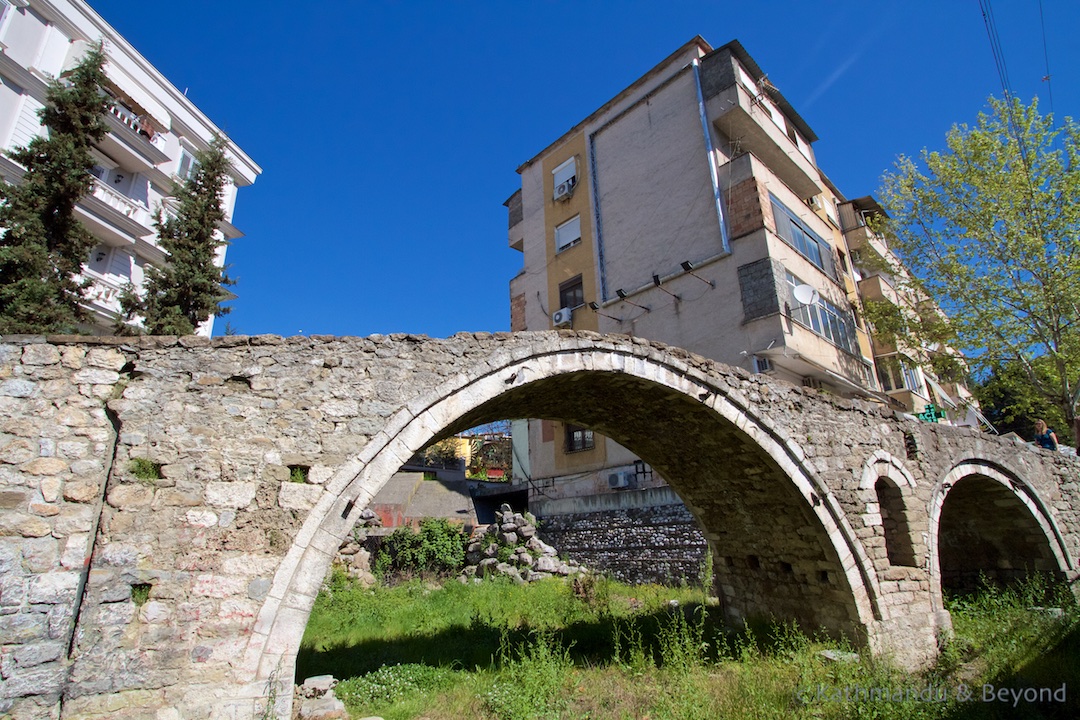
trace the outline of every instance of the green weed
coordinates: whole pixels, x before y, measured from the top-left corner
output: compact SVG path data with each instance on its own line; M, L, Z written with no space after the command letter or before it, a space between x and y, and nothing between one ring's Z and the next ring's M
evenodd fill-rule
M129 472L137 479L141 482L148 484L152 484L157 480L162 479L161 465L146 458L137 458L131 459L128 468Z

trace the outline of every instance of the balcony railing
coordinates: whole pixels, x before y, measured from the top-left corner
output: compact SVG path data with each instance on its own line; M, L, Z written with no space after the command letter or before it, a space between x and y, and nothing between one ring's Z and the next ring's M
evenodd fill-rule
M95 178L92 195L125 216L149 228L149 212L145 207L124 195L114 190Z

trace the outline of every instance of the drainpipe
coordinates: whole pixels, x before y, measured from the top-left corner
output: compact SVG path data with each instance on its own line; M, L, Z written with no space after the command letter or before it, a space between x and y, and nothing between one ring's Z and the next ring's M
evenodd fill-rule
M695 82L699 114L706 150L706 155L709 168L722 245L722 252L726 255L732 253L725 219L724 202L720 187L704 100L700 67L700 59L696 58L692 62L693 73Z

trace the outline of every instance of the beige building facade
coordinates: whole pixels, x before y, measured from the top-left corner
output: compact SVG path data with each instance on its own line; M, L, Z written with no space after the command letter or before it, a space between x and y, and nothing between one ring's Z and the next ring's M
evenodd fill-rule
M848 241L868 232L862 213L848 212L851 222L845 227L842 210L853 206L817 167L812 145L818 138L737 40L715 49L697 36L520 167L521 189L508 198L510 246L523 254L523 270L510 282L512 330L537 330L561 327L631 335L662 341L756 373L763 372L828 393L877 401L915 414L929 404L948 407L924 377L913 352L910 386L882 385L875 359L882 354L875 346L862 316L861 295L889 277L853 265ZM516 422L516 481L528 482L539 513L581 512L586 495L626 495L607 504L633 504L633 491L665 486L665 481L627 449L581 426L544 419ZM945 421L963 421L960 402L957 411ZM606 501L589 500L588 508L600 509ZM527 426L528 461L522 456Z

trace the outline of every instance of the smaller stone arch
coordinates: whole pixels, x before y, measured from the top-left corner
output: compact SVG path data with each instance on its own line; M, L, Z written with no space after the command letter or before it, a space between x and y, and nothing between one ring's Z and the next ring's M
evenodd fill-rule
M929 544L932 601L936 610L943 608L943 581L952 568L945 567L954 559L947 554L943 560L942 523L947 499L951 496L958 501L967 501L972 508L981 509L993 508L997 513L996 517L990 512L981 512L978 517L969 518L967 526L973 537L991 550L1012 550L1035 563L1030 569L1052 571L1067 576L1075 569L1063 536L1053 516L1035 489L1017 474L988 460L968 458L957 462L937 483L930 501L929 514L930 527ZM971 564L979 562L984 548L969 547L963 553ZM1019 572L1024 569L1010 566L1006 568L977 568L990 573L1006 570ZM995 543L1012 543L1011 548L993 547ZM1005 558L1007 564L1012 558Z
M860 490L866 491L873 488L878 478L883 476L889 478L896 484L900 486L906 486L913 490L916 488L916 481L900 459L883 450L876 450L864 464L859 486Z
M859 487L866 504L864 519L868 526L881 528L880 533L884 546L880 543L872 543L870 550L877 569L881 571L899 567L924 567L926 555L926 522L919 522L919 514L916 507L917 499L915 495L916 481L900 459L885 451L879 450L874 452L864 465Z

